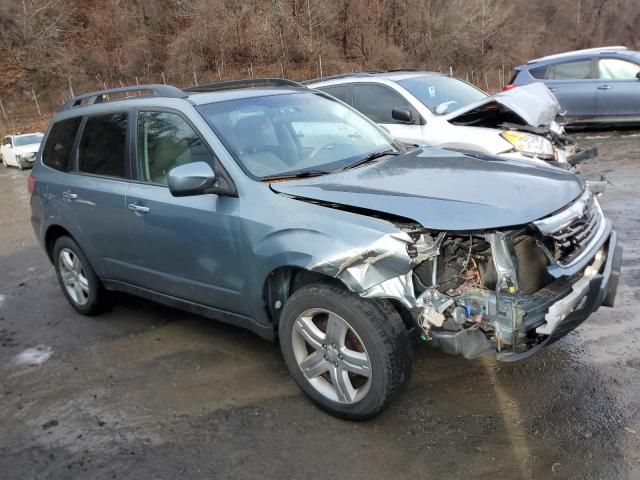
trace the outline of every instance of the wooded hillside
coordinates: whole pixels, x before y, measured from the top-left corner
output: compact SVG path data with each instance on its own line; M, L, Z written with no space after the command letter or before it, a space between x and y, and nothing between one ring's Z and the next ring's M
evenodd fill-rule
M9 120L0 117L0 122L21 123L21 118L38 117L34 95L43 116L57 108L73 91L77 94L98 87L162 81L182 85L253 76L282 76L298 79L347 71L416 67L449 72L492 90L509 79L511 67L535 56L572 49L615 44L639 48L639 36L635 34L640 18L638 0L387 0L0 0L0 97Z

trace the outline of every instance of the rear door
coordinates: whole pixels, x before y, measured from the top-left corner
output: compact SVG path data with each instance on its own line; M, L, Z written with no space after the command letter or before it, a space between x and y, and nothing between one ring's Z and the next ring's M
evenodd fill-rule
M640 70L640 65L625 59L605 57L597 59L597 69L598 73L596 105L598 116L607 117L640 117L640 80L636 76Z
M342 84L340 85L335 85L325 86L318 88L318 89L327 93L338 99L351 106L353 98L351 84Z
M536 68L536 76L543 76L544 82L554 94L562 107L562 111L568 119L581 119L590 118L596 115L596 81L594 73L593 59L589 57L550 64L543 68Z
M252 311L252 307L244 302L241 293L244 287L244 273L240 253L244 248L240 241L244 236L235 215L238 198L211 194L174 198L167 185L167 175L172 168L193 162L205 161L217 172L220 167L216 157L191 123L179 113L168 110L138 111L136 125L136 160L133 170L134 179L127 193L126 203L128 207L126 226L130 241L126 253L128 279L132 284L178 298L240 314Z
M420 114L400 93L385 85L369 83L352 83L353 93L353 107L375 122L387 129L395 138L408 143L424 143L424 136ZM405 107L411 109L413 121L409 123L396 120L392 116L393 109L397 107Z
M74 226L76 239L89 258L100 277L110 279L122 278L121 258L128 247L128 240L125 226L126 214L125 194L127 186L128 156L127 142L128 128L128 111L90 116L84 119L79 141L75 153L72 171L67 176L62 191L61 214L66 223Z

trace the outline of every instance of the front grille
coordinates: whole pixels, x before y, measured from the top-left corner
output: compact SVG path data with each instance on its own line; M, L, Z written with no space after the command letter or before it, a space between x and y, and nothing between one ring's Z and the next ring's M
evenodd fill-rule
M581 213L579 213L569 221L556 230L547 234L545 238L547 246L551 252L555 261L561 264L569 264L574 258L580 254L596 233L603 219L601 211L593 195L589 194L582 198L584 205Z

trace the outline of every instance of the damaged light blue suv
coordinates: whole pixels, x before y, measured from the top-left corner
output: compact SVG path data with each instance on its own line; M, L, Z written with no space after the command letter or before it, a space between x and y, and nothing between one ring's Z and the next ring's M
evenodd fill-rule
M622 258L614 229L583 181L570 172L551 166L478 154L402 145L358 112L330 96L289 81L265 79L214 84L183 90L161 84L95 92L74 98L53 118L29 179L33 229L54 265L63 294L80 314L96 314L108 301L108 291L124 291L252 330L266 339L279 339L284 359L298 386L323 409L342 418L363 419L379 413L409 378L411 338L420 338L449 352L471 358L491 353L506 362L523 358L562 338L602 305L613 306Z

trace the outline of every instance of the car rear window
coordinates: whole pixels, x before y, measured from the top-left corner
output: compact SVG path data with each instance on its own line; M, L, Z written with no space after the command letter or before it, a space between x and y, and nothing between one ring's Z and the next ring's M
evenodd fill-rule
M82 172L97 175L113 177L125 177L125 167L126 137L128 117L127 113L112 114L89 117L85 125L79 147L78 158L78 170Z
M69 166L70 158L77 131L81 122L81 117L76 117L56 122L52 127L47 138L43 151L42 157L43 163L47 166L60 171L67 171Z

